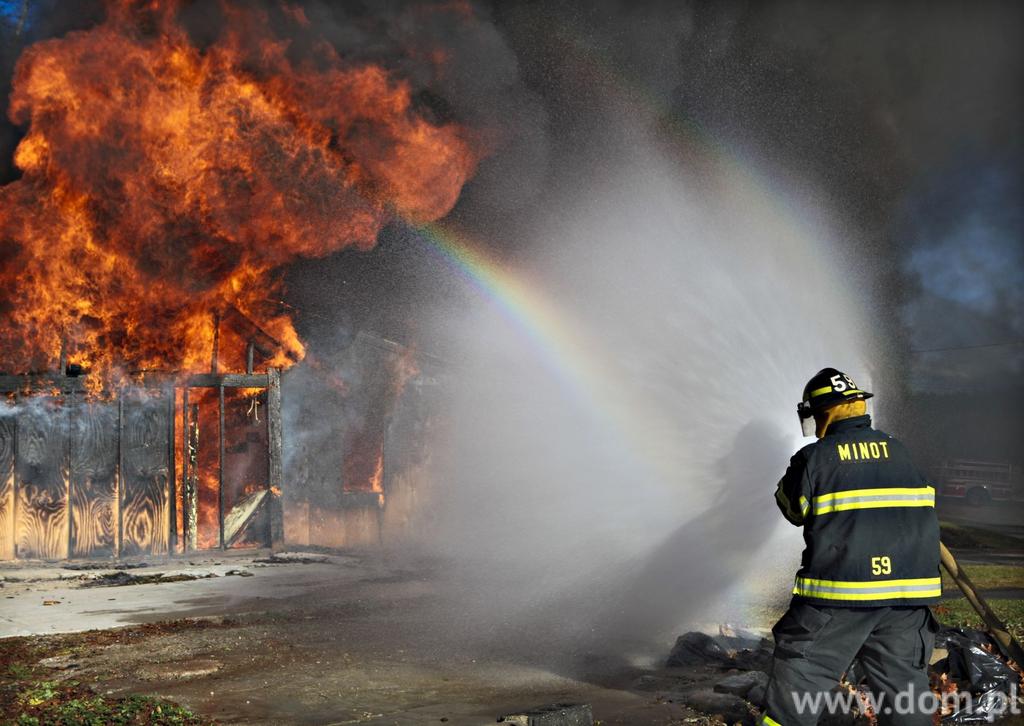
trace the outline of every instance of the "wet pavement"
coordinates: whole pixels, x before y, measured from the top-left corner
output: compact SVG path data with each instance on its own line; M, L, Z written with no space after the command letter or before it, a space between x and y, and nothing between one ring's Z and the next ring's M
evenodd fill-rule
M54 679L73 678L111 695L142 693L167 697L221 723L270 724L493 724L499 715L555 702L589 702L601 724L675 724L700 715L677 702L670 688L654 691L634 686L642 676L658 673L680 688L721 677L715 670L670 673L625 662L552 658L550 653L535 655L504 637L459 633L458 614L429 575L357 557L329 557L310 563L261 563L259 552L248 556L193 558L194 566L173 562L128 571L135 574L200 575L200 579L106 587L83 587L105 570L71 571L49 566L0 569L0 627L4 636L78 631L197 617L197 622L115 641L95 640L92 633L51 638L79 637L78 646L60 649L46 663Z

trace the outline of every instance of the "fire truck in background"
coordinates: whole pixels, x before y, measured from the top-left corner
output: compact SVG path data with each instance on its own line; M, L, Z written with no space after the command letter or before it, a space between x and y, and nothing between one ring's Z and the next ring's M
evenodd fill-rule
M975 506L980 506L990 502L1007 501L1021 498L1023 493L1019 467L1015 469L1011 464L958 459L953 459L931 468L929 472L938 495L952 499L962 499Z

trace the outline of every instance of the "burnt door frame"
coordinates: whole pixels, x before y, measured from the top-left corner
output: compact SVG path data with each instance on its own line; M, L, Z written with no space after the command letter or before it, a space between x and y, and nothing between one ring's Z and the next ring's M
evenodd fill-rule
M225 389L234 388L263 389L267 395L266 415L268 444L267 481L265 499L257 506L267 508L267 542L273 548L283 543L283 525L280 498L283 481L280 370L270 367L266 374L205 374L193 376L177 388L181 390L182 407L180 432L170 448L182 450L182 465L180 475L182 510L182 553L204 551L198 547L198 486L197 477L196 406L188 392L196 388L217 388L218 452L218 488L217 495L218 549L227 550L231 544L226 538L225 519L231 514L225 510L224 489L225 432Z

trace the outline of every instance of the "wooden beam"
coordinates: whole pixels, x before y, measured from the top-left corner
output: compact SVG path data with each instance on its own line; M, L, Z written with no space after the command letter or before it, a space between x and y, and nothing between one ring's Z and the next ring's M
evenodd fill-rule
M144 389L161 389L178 386L198 387L255 388L267 388L267 375L262 373L248 374L199 374L182 376L168 373L150 372L141 374L141 380L138 387ZM86 376L71 377L51 374L24 374L22 375L0 375L0 393L44 393L56 390L65 393L87 393Z
M244 497L224 516L224 538L228 547L241 537L247 526L253 520L266 498L271 495L268 490L260 490Z
M186 520L187 528L184 532L185 543L184 547L186 552L197 549L198 485L197 475L199 438L200 432L198 428L198 404L189 404L188 389L184 389L184 395L185 406L183 414L184 438L184 452L185 462L183 466L185 473L183 497L183 516Z
M283 344L268 333L250 318L233 305L229 305L224 312L224 322L243 338L248 340L255 350L264 360L272 358L280 350L284 348Z
M283 544L284 536L283 515L281 498L283 494L283 431L280 371L275 368L267 368L267 415L268 437L268 485L271 490L270 509L270 538L272 547Z
M1003 622L992 610L946 546L940 542L940 562L984 623L993 639L1005 657L1015 662L1019 665L1024 664L1024 651Z
M51 373L47 374L5 375L0 375L0 393L39 392L58 390L62 392L84 392L86 388L83 379L79 377L68 377Z
M182 503L182 547L183 553L187 553L191 545L189 534L190 516L189 511L190 501L188 481L189 473L189 448L190 434L188 413L189 409L189 390L185 387L182 391L182 413L181 424L182 446L182 466L181 481Z
M226 549L226 543L224 525L224 476L225 454L225 399L224 386L219 386L218 391L218 415L219 419L218 434L219 457L218 462L218 507L219 541L220 549Z
M168 554L174 554L177 549L177 494L175 433L176 429L176 389L171 389L166 392L167 399L168 445L168 500L169 504L168 521L169 534L168 539Z
M213 335L211 359L211 367L210 372L216 375L219 371L219 349L220 329L221 315L219 311L215 311L213 315Z
M116 543L116 556L121 557L123 549L123 515L125 482L124 459L124 411L123 390L118 394L118 415L117 444L118 459L117 468L117 485L116 508L117 512Z
M268 374L220 374L216 375L208 374L199 374L188 377L183 384L189 387L232 388L268 388Z

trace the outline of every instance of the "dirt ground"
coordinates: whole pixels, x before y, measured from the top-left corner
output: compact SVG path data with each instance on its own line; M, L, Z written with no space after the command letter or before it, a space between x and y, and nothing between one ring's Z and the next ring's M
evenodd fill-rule
M430 579L412 571L397 571L384 564L347 557L309 563L260 564L251 560L197 562L190 571L218 575L197 580L87 588L88 579L54 579L72 577L94 578L95 574L43 568L34 574L50 576L12 583L10 570L0 594L0 618L9 636L27 628L37 632L77 631L120 624L126 630L81 632L77 635L39 635L30 639L35 653L47 656L35 666L37 678L77 681L111 697L141 693L169 699L219 723L272 724L489 724L501 715L555 702L590 703L601 725L710 723L675 701L672 690L722 678L718 669L654 670L596 661L586 674L575 668L545 666L525 655L453 639L451 627L431 633L430 623L441 598ZM180 621L184 616L195 620L146 628L127 623ZM163 567L169 575L180 574L181 564Z
M229 724L446 724L470 726L495 723L499 716L553 703L589 703L600 726L656 726L720 723L681 704L681 692L711 686L725 674L716 667L660 668L671 644L644 657L619 658L533 647L527 631L496 625L493 634L463 625L459 603L429 567L412 567L375 557L298 553L270 558L266 552L216 553L112 571L109 563L99 567L0 563L0 697L18 693L19 681L76 684L114 700L136 695L166 699L194 711L201 721Z

